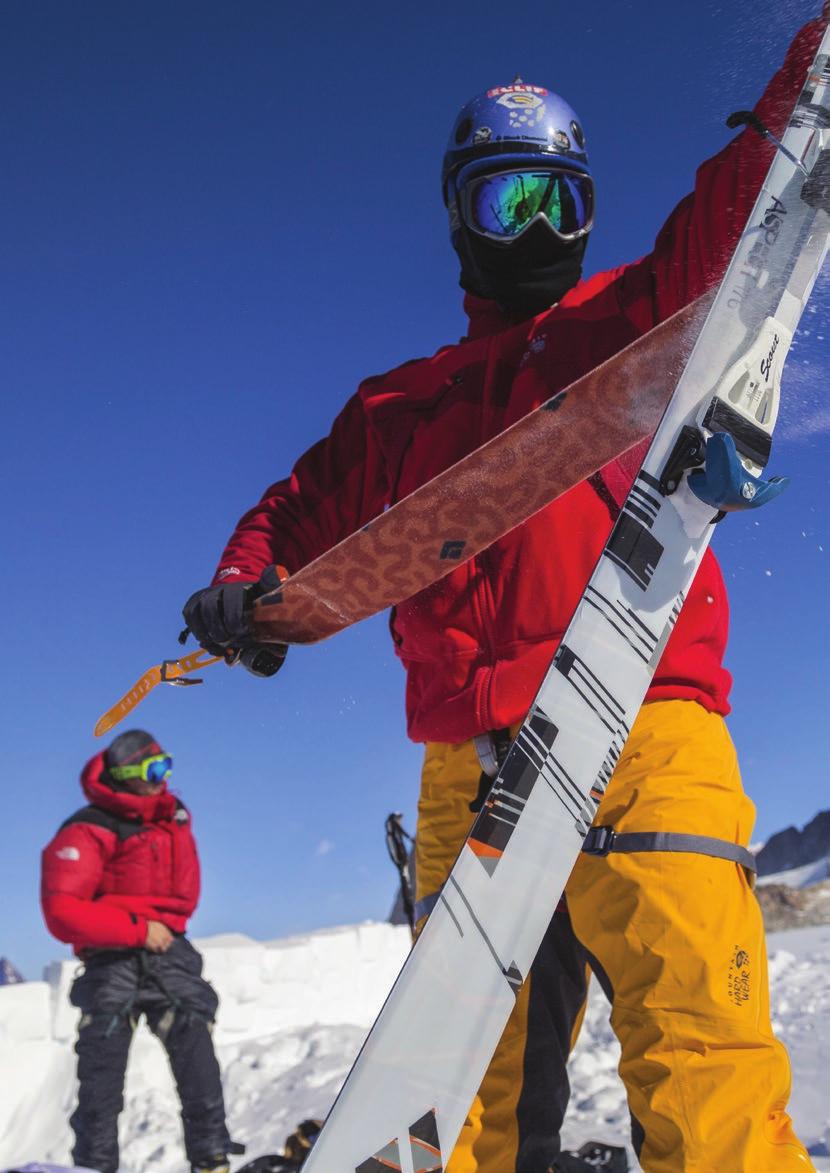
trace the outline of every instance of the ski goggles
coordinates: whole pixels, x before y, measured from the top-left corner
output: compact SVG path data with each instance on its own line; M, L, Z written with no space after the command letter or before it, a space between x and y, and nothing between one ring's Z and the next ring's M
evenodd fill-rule
M110 775L117 781L122 782L137 779L153 784L158 784L167 780L172 773L172 758L169 754L160 753L146 758L140 763L133 765L118 766L109 768Z
M576 239L588 231L593 223L594 192L592 178L578 172L560 169L517 169L471 179L463 188L460 194L462 216L467 226L480 235L500 241L510 240L519 236L539 217L543 217L562 240Z

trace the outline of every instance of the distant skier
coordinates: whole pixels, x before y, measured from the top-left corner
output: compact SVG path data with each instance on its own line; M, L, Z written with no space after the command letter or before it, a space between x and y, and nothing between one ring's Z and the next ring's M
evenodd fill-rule
M644 836L636 854L609 851L610 839L579 859L448 1165L448 1173L534 1173L561 1166L559 1132L568 1096L566 1061L584 1009L589 967L609 994L639 1161L648 1173L710 1170L787 1173L812 1167L785 1111L791 1085L788 1060L770 1025L764 935L759 908L740 860L751 835L755 810L742 789L736 757L725 723L731 679L723 664L728 625L727 591L712 551L705 555L596 818L597 825ZM441 180L470 321L467 339L362 384L323 439L241 519L226 548L211 586L194 593L183 608L187 624L207 651L256 649L249 612L254 598L279 583L274 563L295 571L719 282L768 170L775 149L753 130L746 130L698 170L694 192L677 206L642 259L582 280L582 263L594 213L594 187L581 120L549 89L518 80L487 90L464 107L453 125ZM417 832L417 894L422 914L434 903L507 746L532 701L644 455L646 444L612 462L470 561L392 611L392 635L406 672L409 735L426 744ZM830 11L802 29L755 110L762 123L779 136L795 103ZM666 854L657 836L662 832L697 836L696 853ZM624 196L634 209L644 173ZM458 977L459 1014L465 1013L463 974Z
M75 1134L73 1163L107 1173L116 1173L119 1163L117 1120L123 1105L123 1086L131 1037L141 1014L166 1049L181 1101L185 1148L194 1173L228 1173L227 1153L234 1150L227 1131L220 1074L210 1034L219 999L201 975L202 959L183 933L197 905L200 884L199 863L188 809L167 790L173 761L149 733L134 729L117 737L103 754L96 755L83 770L80 783L90 803L67 819L42 854L42 907L48 928L58 939L72 945L85 967L72 986L70 1000L81 1012L77 1044L79 1089L77 1107L70 1121Z

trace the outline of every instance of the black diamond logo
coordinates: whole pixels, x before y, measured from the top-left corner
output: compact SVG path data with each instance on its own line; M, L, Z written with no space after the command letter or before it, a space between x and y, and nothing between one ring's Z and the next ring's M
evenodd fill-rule
M441 560L456 560L460 559L466 544L464 540L446 540L441 548L440 557Z

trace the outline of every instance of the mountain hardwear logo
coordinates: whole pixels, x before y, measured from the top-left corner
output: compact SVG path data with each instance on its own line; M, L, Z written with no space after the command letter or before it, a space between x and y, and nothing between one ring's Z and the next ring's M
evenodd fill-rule
M750 980L751 976L750 965L750 958L748 952L739 946L735 946L730 963L727 986L729 1000L737 1006L742 1006L750 1000Z

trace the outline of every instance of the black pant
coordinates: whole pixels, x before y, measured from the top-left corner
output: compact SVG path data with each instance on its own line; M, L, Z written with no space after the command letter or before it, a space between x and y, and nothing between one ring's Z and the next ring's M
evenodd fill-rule
M530 970L526 1036L521 1090L517 1104L518 1148L515 1173L535 1173L548 1168L561 1151L560 1133L570 1096L567 1063L572 1044L574 1029L586 1003L589 977L588 966L594 962L574 934L566 904L562 901L554 914Z
M123 1087L130 1043L137 1020L144 1012L149 1028L165 1046L179 1094L187 1157L193 1165L227 1153L230 1140L226 1127L220 1073L209 1031L219 1002L211 985L201 977L202 957L184 937L177 937L165 954L152 954L144 950L95 951L86 961L84 970L73 984L69 1000L82 1011L76 1048L79 1086L77 1109L69 1120L75 1134L73 1163L107 1173L116 1173L119 1163L117 1120L123 1105Z

